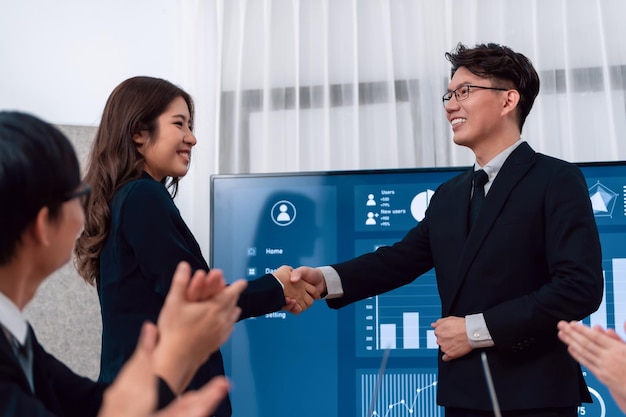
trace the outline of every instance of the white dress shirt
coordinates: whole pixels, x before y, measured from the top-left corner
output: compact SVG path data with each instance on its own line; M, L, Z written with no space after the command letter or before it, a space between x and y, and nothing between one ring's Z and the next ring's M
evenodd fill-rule
M24 345L26 341L27 330L28 330L27 322L23 314L13 302L0 291L0 323L6 332L7 332L22 345Z

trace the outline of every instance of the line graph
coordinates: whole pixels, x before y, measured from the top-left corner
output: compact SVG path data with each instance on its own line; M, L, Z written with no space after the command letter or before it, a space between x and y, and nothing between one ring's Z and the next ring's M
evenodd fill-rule
M364 417L391 417L424 415L438 417L443 415L443 408L436 405L437 374L431 371L409 370L397 370L392 373L388 373L383 376L378 398L372 414L368 416L368 409L378 376L374 371L363 371L358 373L358 382L361 393L360 414Z

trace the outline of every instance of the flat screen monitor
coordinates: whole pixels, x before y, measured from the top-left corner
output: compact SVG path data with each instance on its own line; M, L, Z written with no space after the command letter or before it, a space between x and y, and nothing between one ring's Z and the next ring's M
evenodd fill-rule
M338 417L367 416L385 346L391 349L374 410L375 416L443 416L443 408L436 406L437 346L430 324L440 316L440 304L433 270L410 284L390 292L358 302L338 310L329 309L323 301L297 316L281 311L238 322L230 339L223 347L226 371L233 384L231 395L235 417ZM322 266L346 260L399 240L422 219L431 197L440 184L469 168L450 168L377 170L249 175L215 175L211 177L211 266L222 269L229 279L244 278L251 279L284 265ZM596 324L616 329L623 338L626 315L626 162L579 164L587 180L589 192L601 238L605 279L605 295L599 310L584 320L588 324ZM585 376L594 400L594 404L585 404L580 415L601 417L620 414L607 389L586 371Z

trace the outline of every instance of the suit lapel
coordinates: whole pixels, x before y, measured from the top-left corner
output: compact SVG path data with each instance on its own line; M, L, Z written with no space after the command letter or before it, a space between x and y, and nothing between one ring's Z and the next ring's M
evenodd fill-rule
M452 219L459 219L459 223L455 225L456 229L464 236L467 236L469 232L469 215L471 195L474 168L470 168L463 176L456 186L457 190L453 190L454 195L460 197L460 202L456 206L455 212L451 218Z
M489 233L495 221L502 210L510 194L515 188L516 184L521 180L534 163L535 151L524 141L516 148L506 160L493 183L486 197L476 222L469 233L460 259L456 285L453 285L455 293L449 305L443 308L450 307L470 268L481 248L482 244Z
M467 244L468 230L469 207L472 184L473 169L471 168L445 186L445 196L436 207L432 204L429 209L433 210L432 218L433 228L437 227L441 229L437 236L441 239L442 250L449 258L445 260L446 266L439 268L435 265L441 301L444 314L448 311L450 304L458 290L462 277L453 271L457 271Z
M0 375L19 384L21 388L27 392L31 392L29 384L18 360L13 350L11 343L7 338L4 332L0 330Z
M61 409L58 402L57 396L52 385L50 383L50 379L47 373L47 363L46 354L43 348L39 343L32 329L29 324L29 332L31 332L33 355L33 379L37 398L50 410L57 412Z

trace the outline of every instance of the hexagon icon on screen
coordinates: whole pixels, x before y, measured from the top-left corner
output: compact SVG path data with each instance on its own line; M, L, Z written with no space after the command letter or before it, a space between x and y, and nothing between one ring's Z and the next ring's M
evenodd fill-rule
M295 220L296 216L296 208L293 203L287 200L280 200L273 205L271 211L271 216L274 223L280 226L288 226Z
M612 217L613 212L618 194L614 192L599 182L596 183L596 184L589 188L589 194L592 206L593 212L596 217Z
M419 222L420 222L424 219L426 210L434 193L433 190L428 189L419 193L415 196L411 202L410 210L413 217Z

